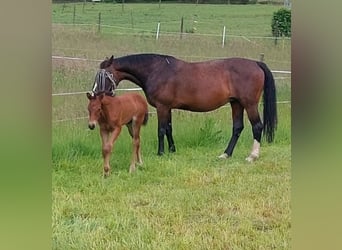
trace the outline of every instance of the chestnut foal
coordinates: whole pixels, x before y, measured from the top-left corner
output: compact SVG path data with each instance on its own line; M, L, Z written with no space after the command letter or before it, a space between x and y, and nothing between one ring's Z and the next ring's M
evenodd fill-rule
M100 128L100 133L102 141L102 153L104 161L104 176L107 177L110 173L110 166L109 164L111 152L115 141L118 137L121 131L123 125L126 125L133 140L133 149L132 158L129 170L130 173L135 171L136 162L142 164L140 149L140 130L141 126L146 124L148 119L148 105L144 97L135 93L128 93L118 96L109 96L102 92L94 95L87 93L87 97L89 100L88 108L89 116L89 121L88 125L90 129L94 129L97 122Z

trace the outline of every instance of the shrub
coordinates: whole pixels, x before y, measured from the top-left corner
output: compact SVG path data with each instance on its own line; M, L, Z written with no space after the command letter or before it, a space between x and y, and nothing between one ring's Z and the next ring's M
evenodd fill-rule
M276 37L283 36L290 37L291 35L291 10L284 8L282 8L277 11L273 13L272 24L271 23L272 31L272 35Z

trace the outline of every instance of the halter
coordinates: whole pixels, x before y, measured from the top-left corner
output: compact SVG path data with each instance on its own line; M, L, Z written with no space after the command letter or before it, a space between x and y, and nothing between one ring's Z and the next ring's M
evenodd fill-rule
M94 96L96 92L112 92L112 96L116 95L115 94L115 90L117 87L117 83L113 75L114 74L112 74L104 69L102 69L97 72L92 90L92 95ZM112 83L109 89L106 89L106 78L108 78L111 82Z

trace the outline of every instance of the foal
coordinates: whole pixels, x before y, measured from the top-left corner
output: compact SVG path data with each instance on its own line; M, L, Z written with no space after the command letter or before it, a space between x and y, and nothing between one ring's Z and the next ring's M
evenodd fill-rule
M100 93L93 95L87 92L87 97L89 100L88 108L89 116L89 120L88 127L93 130L97 122L100 127L100 133L102 141L102 153L104 161L104 177L109 176L110 172L110 166L109 164L111 151L114 143L121 131L123 125L126 125L133 140L133 149L132 158L129 170L130 173L134 171L136 162L142 164L140 149L140 130L141 126L146 124L148 119L148 105L145 99L141 95L134 93L129 93L119 96L109 96L104 93Z

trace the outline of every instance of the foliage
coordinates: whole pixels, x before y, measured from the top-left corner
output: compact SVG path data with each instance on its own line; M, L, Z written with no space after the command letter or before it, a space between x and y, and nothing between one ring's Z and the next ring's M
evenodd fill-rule
M291 37L291 10L286 8L281 8L273 14L272 22L271 26L272 28L272 32L273 36L278 37L282 36Z

